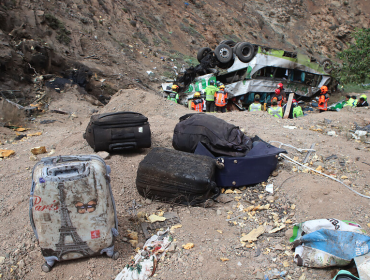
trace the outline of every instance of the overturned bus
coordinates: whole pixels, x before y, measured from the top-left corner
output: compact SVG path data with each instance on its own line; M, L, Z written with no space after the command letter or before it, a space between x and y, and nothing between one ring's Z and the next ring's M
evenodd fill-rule
M295 92L298 97L311 97L319 92L321 86L326 85L333 91L336 86L334 79L330 75L331 69L331 63L329 59L325 59L320 62L313 57L295 52L289 52L282 50L253 45L248 43L237 43L232 49L230 62L228 62L229 67L222 72L209 69L211 73L194 77L193 81L188 85L181 99L183 104L187 104L189 99L192 99L194 93L198 91L203 92L211 80L222 82L225 86L230 98L245 105L252 103L254 98L254 94L258 93L262 102L270 103L270 95L274 93L278 83L283 83L286 92ZM161 85L164 90L173 83L165 83ZM240 47L246 47L240 51ZM216 59L220 54L216 53ZM200 56L198 52L198 61ZM216 48L215 52L220 48Z

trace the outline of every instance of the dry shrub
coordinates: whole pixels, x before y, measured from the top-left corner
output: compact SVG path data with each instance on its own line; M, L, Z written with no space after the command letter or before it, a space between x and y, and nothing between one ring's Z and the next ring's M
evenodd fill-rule
M0 104L0 123L2 123L7 126L20 126L24 124L24 121L25 115L24 111L19 109L15 106L3 100Z

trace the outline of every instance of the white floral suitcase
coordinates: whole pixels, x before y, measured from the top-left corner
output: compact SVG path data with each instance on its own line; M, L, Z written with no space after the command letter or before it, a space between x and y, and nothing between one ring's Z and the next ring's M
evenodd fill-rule
M34 166L32 176L32 183L29 212L31 224L46 262L42 266L42 270L46 272L50 271L55 262L99 255L105 253L114 259L118 258L118 252L114 252L114 240L118 233L118 228L115 205L110 184L110 167L106 165L103 159L95 155L80 155L78 156L61 156L44 158Z

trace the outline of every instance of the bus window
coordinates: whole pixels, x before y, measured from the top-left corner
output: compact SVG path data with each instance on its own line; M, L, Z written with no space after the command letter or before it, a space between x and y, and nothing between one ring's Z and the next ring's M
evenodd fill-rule
M284 68L276 68L275 77L275 78L280 79L288 79L289 74L289 70Z
M308 86L315 87L318 85L321 80L321 75L314 74L306 72L305 73L305 77L304 84Z
M267 66L267 67L262 68L257 71L253 76L253 78L272 78L274 77L275 67L271 67Z

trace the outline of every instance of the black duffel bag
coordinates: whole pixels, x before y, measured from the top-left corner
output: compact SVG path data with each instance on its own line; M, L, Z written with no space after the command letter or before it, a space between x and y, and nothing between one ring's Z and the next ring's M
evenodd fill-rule
M200 142L215 155L233 156L233 157L246 155L252 147L252 140L242 132L237 126L227 123L227 122L212 115L206 114L198 113L196 114L188 114L181 117L179 122L174 129L173 141L172 145L177 150L193 153Z

